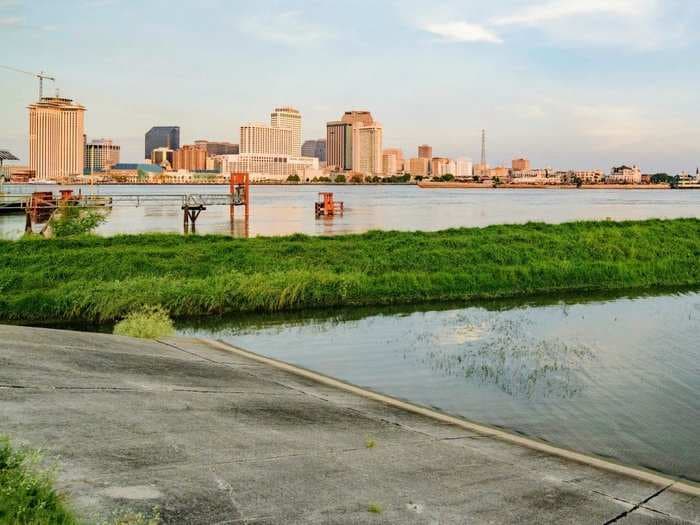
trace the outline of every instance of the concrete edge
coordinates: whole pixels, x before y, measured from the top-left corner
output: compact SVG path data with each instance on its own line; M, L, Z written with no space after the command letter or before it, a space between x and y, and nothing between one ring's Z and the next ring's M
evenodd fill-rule
M579 463L653 484L677 492L694 496L700 496L700 487L680 480L632 467L619 464L593 456L568 450L481 424L476 423L404 401L387 395L371 391L319 373L237 347L223 341L201 338L200 341L215 348L233 353L238 355L311 380L329 386L409 412L417 414L480 434Z

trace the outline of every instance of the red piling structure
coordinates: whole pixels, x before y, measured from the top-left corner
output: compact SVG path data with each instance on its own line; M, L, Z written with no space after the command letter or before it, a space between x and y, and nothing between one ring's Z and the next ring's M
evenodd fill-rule
M318 192L319 199L315 204L315 213L317 217L322 216L332 216L338 214L342 215L344 210L344 203L341 201L334 201L334 197L332 192Z
M244 206L244 223L245 227L244 236L248 237L249 233L250 189L250 180L249 173L243 172L232 172L229 179L230 193L230 218L232 233L234 228L235 210L236 206Z

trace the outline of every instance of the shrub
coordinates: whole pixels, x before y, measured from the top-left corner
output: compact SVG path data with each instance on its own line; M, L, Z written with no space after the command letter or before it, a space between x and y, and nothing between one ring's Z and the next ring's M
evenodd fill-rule
M61 238L85 234L91 232L106 220L106 217L98 211L81 209L77 207L67 206L51 218L50 225L54 236Z
M287 178L287 182L300 182L300 177L297 175L291 175Z
M174 334L174 325L167 312L161 305L156 306L144 306L137 310L130 313L122 320L115 325L114 330L114 335L123 335L146 339L156 339Z
M337 183L345 183L346 181L346 176L341 174L336 176L335 181Z
M13 450L7 438L0 437L0 524L30 524L73 525L78 522L65 505L64 498L53 487L53 479L50 473L38 470L37 465L40 458L38 453L25 450Z

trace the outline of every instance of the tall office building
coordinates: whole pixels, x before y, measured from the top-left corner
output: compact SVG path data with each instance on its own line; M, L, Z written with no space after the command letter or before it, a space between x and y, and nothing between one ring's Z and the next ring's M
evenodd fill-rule
M419 146L418 147L418 158L424 158L431 159L433 155L432 152L432 147L428 145L424 144Z
M292 130L289 128L278 128L259 123L246 123L240 126L240 154L282 154L291 156L292 146Z
M378 174L382 172L381 148L382 134L381 124L375 123L369 111L346 111L340 121L327 122L327 165L332 166L341 171L357 171L367 174Z
M326 162L326 151L327 139L318 139L316 140L308 140L304 142L302 146L301 151L302 156L307 157L312 157L316 158L321 162Z
M180 145L180 126L157 126L151 128L145 135L145 159L150 159L153 149L163 147L175 150L179 149Z
M85 108L69 99L56 97L45 97L28 107L29 113L29 168L34 171L36 179L44 180L55 179L59 180L72 176L83 174L84 162L84 116Z
M352 168L353 139L352 128L352 124L337 121L337 122L327 122L326 157L326 162L327 166L331 166L341 171L350 171Z
M301 115L299 111L290 107L281 107L275 109L271 114L271 126L274 128L282 128L291 130L291 141L290 150L286 154L296 157L301 156L301 138L302 134Z
M119 163L120 157L120 146L113 144L112 139L100 139L94 140L90 143L86 143L84 147L84 173L89 174L106 170Z
M360 127L358 131L359 135L359 169L355 170L366 175L371 175L383 173L382 152L382 140L383 130L381 124L375 122L370 125Z

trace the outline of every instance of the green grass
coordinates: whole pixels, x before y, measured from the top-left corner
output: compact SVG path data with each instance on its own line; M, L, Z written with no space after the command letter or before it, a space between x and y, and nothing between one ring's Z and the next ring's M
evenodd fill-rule
M27 322L56 321L116 321L140 306L160 304L175 318L252 311L270 312L319 307L408 304L432 301L459 301L478 298L505 298L568 293L700 285L700 219L619 222L605 221L547 225L538 223L416 233L371 231L365 234L330 237L310 237L299 235L273 238L234 239L221 236L140 235L103 238L88 236L65 239L0 241L0 318Z
M155 306L144 306L130 313L122 320L117 323L114 328L114 334L147 339L156 339L169 336L175 333L174 325L167 312L161 305Z
M52 485L53 481L51 475L37 467L38 454L22 450L13 449L6 438L0 438L0 525L74 525L78 522L66 506L62 496L56 492Z

